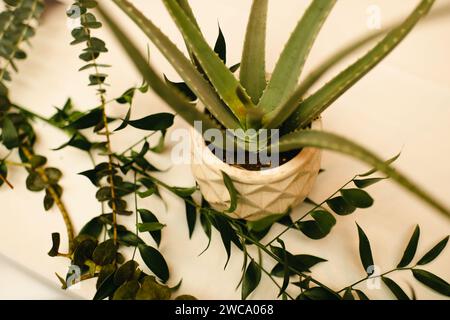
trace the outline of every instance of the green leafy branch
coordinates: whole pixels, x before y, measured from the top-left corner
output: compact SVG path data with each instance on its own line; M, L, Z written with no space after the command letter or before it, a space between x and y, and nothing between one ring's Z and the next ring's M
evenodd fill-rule
M22 44L32 37L35 33L33 25L38 19L44 9L44 5L42 0L5 0L6 10L1 13L0 18L0 56L3 60L0 69L0 95L7 95L7 88L4 81L10 81L11 77L8 71L10 67L17 71L17 67L14 60L21 60L27 57L26 53L21 48Z
M88 63L80 69L80 71L93 68L95 72L89 76L90 86L98 86L97 90L100 97L101 104L100 108L101 114L101 120L96 126L95 131L98 132L103 129L106 140L106 145L108 160L108 179L109 189L101 188L97 193L107 195L108 205L112 208L113 224L113 237L115 244L117 241L117 214L123 211L124 203L118 196L115 185L118 178L115 174L114 169L113 157L111 155L111 134L108 125L109 121L106 112L106 99L105 95L106 91L104 87L107 74L98 72L100 68L108 67L109 66L99 64L97 60L101 54L108 51L104 41L91 35L91 30L100 28L102 25L89 10L95 8L98 3L94 0L81 0L74 3L68 13L68 16L74 18L80 18L81 23L81 27L76 28L71 32L75 40L70 44L74 45L85 42L86 46L79 58Z
M411 300L400 286L393 280L385 276L398 271L411 271L415 279L435 291L445 296L450 297L450 285L444 280L433 274L417 267L425 265L433 261L442 253L448 242L449 236L443 239L421 257L413 266L409 266L415 257L419 241L420 233L420 227L416 226L401 259L396 268L380 274L372 274L374 264L370 244L368 239L363 230L358 225L359 241L359 249L362 264L367 273L367 277L357 281L350 285L336 292L341 293L345 291L344 299L354 300L352 291L356 291L354 287L370 279L381 278L383 282L398 300Z

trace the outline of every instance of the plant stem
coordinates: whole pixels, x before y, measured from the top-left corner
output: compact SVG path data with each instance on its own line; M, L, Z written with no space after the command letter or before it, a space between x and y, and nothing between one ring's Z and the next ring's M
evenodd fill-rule
M73 248L74 234L74 230L73 225L71 221L70 216L64 204L56 191L53 186L49 183L49 179L43 168L36 168L35 171L40 177L47 185L46 189L47 189L50 195L53 199L59 210L61 214L66 227L68 237L69 247L69 254L72 253ZM31 152L28 148L22 146L21 149L24 155L30 160L33 156Z
M59 129L63 129L59 127L47 118L28 109L22 106L16 105L17 104L12 104L12 107L34 118L36 118L53 126Z
M11 166L20 167L31 168L31 165L27 163L21 163L10 161L5 160L4 163L7 165Z
M394 272L398 271L411 270L415 267L410 267L408 268L396 268L379 275L373 276L368 276L360 280L359 280L352 284L341 289L342 290L337 291L338 294L344 291L348 288L352 288L357 285L361 283L370 279L374 279L382 277Z
M119 154L121 156L125 155L128 151L132 150L133 148L137 146L141 143L145 141L152 136L158 132L156 131L147 135L140 139L135 143L128 148L124 150L124 151Z
M265 246L249 237L241 233L241 237L242 236L247 240L251 242L258 247L272 258L274 259L278 262L284 264L284 261L283 261L271 252ZM312 282L324 288L333 292L335 291L331 289L327 286L317 280L313 278L311 278L311 282ZM300 275L305 276L305 274L296 270L295 268L288 266L289 269L295 273Z
M109 182L111 193L111 206L112 210L113 230L113 238L114 244L117 244L117 212L116 193L114 179L114 168L112 151L110 133L108 125L108 118L106 112L106 106L107 102L105 96L102 81L98 80L97 84L101 102L102 118L105 131L106 142L106 146L108 155ZM87 42L89 48L92 47L92 41L90 29L84 26L84 30L88 38ZM96 57L92 52L92 62L95 70L95 74L98 75L99 73ZM86 16L82 14L81 19L83 23Z
M6 177L4 177L1 173L0 175L0 180L4 182L10 189L14 189L14 186L8 181Z
M135 232L137 237L139 232L138 225L139 221L138 214L138 205L137 192L135 189L134 194L135 213ZM137 249L137 245L136 247L135 245L132 257L132 260L134 260ZM134 185L136 185L137 178L137 174L135 171L134 173Z

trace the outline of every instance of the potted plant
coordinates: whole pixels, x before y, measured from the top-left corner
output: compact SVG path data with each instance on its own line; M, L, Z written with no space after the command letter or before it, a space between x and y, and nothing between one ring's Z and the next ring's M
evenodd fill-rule
M280 135L279 141L272 141L269 136L264 143L258 143L257 153L277 148L279 152L298 152L289 162L275 169L255 171L240 169L215 161L216 165L193 164L194 174L205 197L216 207L221 209L228 207L237 217L255 219L260 218L273 210L283 210L303 200L310 190L320 165L319 153L308 148L327 149L347 154L366 162L391 178L442 213L449 214L448 209L392 167L368 150L342 137L320 130L320 121L314 122L330 105L384 59L408 34L433 5L434 0L422 0L409 16L400 24L391 29L375 47L317 91L308 96L308 91L317 79L316 75L297 86L298 81L310 51L323 24L337 0L314 0L298 23L288 41L268 82L266 77L265 60L265 37L268 0L253 1L238 79L205 40L187 0L163 0L164 4L183 36L190 55L190 60L143 14L129 0L112 0L115 4L135 22L174 67L190 90L206 108L207 113L201 111L188 101L187 95L164 82L109 14L102 8L102 14L145 79L158 95L184 119L191 124L199 120L202 125L201 134L210 129L227 130L253 130L256 134L234 135L240 146L247 152L252 139L257 139L264 129L277 129ZM226 191L230 182L242 196L242 204L235 204ZM199 153L207 146L194 133L193 154Z
M336 1L314 0L294 31L275 69L269 77L264 67L265 27L268 0L254 0L238 79L234 76L239 66L225 67L225 44L221 31L214 50L203 39L187 0L163 0L182 31L191 56L191 62L152 23L127 1L113 1L131 16L173 64L186 83L175 83L162 80L105 9L100 11L144 77L144 84L129 89L115 99L106 99L107 74L99 71L110 66L99 63L100 54L108 51L106 43L91 32L103 25L91 11L98 6L95 0L77 0L69 12L70 17L79 18L79 25L71 32L75 40L70 44L85 46L79 58L84 62L79 71L89 70L89 86L95 87L101 105L85 112L78 111L70 99L49 119L9 100L10 69L17 71L15 61L27 57L21 47L30 39L45 7L43 0L4 1L6 5L0 20L2 56L6 61L0 73L0 143L10 151L0 159L0 184L13 189L8 174L11 167L21 167L27 171L26 188L34 192L46 192L43 203L45 210L58 209L67 228L67 247L61 247L60 233L51 233L52 245L49 256L70 259L70 266L65 278L57 275L65 290L80 281L97 278L95 299L196 299L189 295L174 295L182 285L169 286L171 270L160 250L162 231L166 226L147 206L139 203L140 198L155 197L165 202L158 189L164 189L185 201L189 238L193 235L198 217L209 242L204 252L209 248L213 228L219 232L227 257L225 268L232 254L232 244L243 254L242 276L239 282L242 299L246 299L258 288L264 272L279 289L278 297L285 299L309 300L324 299L365 300L370 298L357 285L379 278L397 299L409 299L409 295L387 275L396 272L411 272L415 279L442 295L450 296L450 285L444 280L420 267L436 259L446 247L449 237L445 237L415 263L414 258L419 245L420 227L416 226L399 264L378 275L369 239L358 223L359 254L365 277L341 288L334 288L311 274L311 268L327 259L293 251L283 235L293 229L314 240L325 239L337 222L335 216L345 216L372 206L373 200L364 188L390 177L445 214L449 210L389 166L395 159L383 161L365 149L343 138L322 131L321 113L348 88L372 68L398 44L430 8L434 1L423 1L404 22L395 26L375 48L311 96L306 97L309 88L338 60L383 32L372 34L339 52L297 86L297 82L315 37ZM62 171L49 165L45 156L38 154L35 145L37 137L32 124L36 118L72 136L70 140L58 148L74 147L86 153L95 168L80 173L96 187L95 197L101 204L101 213L91 219L76 233L63 198ZM149 86L181 116L192 125L192 167L206 201L195 201L197 186L185 188L168 184L153 174L158 170L145 157L152 151L156 153L163 151L165 133L173 124L174 115L162 112L131 121L131 107L135 92L147 93ZM369 172L355 176L323 201L309 200L310 210L298 218L292 217L286 209L303 200L313 184L320 167L320 150L325 148L345 153L365 161L373 167ZM106 107L110 102L129 105L129 112L115 132L129 126L151 132L121 153L115 152L111 145L111 123L117 119L107 116ZM91 129L103 138L99 142L86 135L85 129ZM147 139L158 131L162 136L154 146ZM282 231L269 235L275 222L283 226ZM276 262L271 271L264 263L267 258ZM134 215L132 227L123 217ZM389 177L376 177L378 171L384 172ZM18 162L11 157L15 149ZM283 278L283 285L279 284L275 278ZM300 281L290 282L292 275Z

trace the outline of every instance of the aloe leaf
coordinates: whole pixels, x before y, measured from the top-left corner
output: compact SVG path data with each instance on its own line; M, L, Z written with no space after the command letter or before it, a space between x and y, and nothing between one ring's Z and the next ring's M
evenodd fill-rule
M327 58L315 69L305 77L301 84L301 89L297 90L304 94L320 79L331 69L337 64L356 51L369 43L386 34L391 30L400 25L403 21L397 21L381 29L368 34L366 34L345 46L333 53ZM423 22L430 22L440 18L447 17L450 13L450 5L446 5L432 11L429 15Z
M247 27L246 35L241 63L240 77L240 81L252 99L253 103L257 104L258 103L267 84L266 81L265 58L266 35L268 0L253 0L253 3Z
M178 4L183 10L188 18L190 18L192 22L199 30L200 28L192 10L189 4L189 1L187 0L176 0Z
M246 109L255 107L254 106L244 89L231 72L208 44L198 29L186 15L182 9L175 0L162 0L186 41L189 45L195 56L219 95L240 121L243 126L245 126Z
M222 124L227 128L236 129L240 127L239 123L235 117L227 109L214 90L192 64L168 37L164 34L132 4L126 0L113 0L116 5L133 20L156 46L172 65L189 87L203 103L211 114Z
M193 24L200 30L200 28L194 14L192 9L189 4L188 0L177 0L177 1L179 5L183 10L188 18L190 18ZM194 54L189 46L187 42L185 42L185 44L189 54L191 60L194 65L197 65L197 61Z
M291 105L282 107L286 112L284 116L287 120L283 128L286 133L297 129L306 127L313 119L319 115L329 106L383 60L386 56L394 50L410 32L423 16L428 13L435 1L436 0L422 0L420 3L403 23L388 33L384 39L377 44L374 48L352 65L342 72L323 87L315 93L299 104L298 109ZM298 103L302 97L304 93L300 92L295 92L286 105ZM289 113L294 108L296 112Z
M258 105L266 112L270 112L281 105L295 89L308 56L316 38L324 23L336 2L336 0L314 0L308 8L289 39L278 61L265 91Z
M403 187L445 215L450 216L450 209L448 208L419 187L409 179L382 160L372 152L367 150L361 146L347 139L334 134L320 131L308 130L302 130L284 136L280 139L278 147L280 152L298 149L305 147L313 147L323 149L327 149L349 155L362 161L372 166L389 177Z
M99 6L98 9L104 20L109 26L116 37L133 62L136 67L141 73L147 83L151 86L155 93L186 121L192 125L195 121L202 121L203 129L207 130L209 128L219 128L207 115L197 110L181 93L167 85L157 74L155 70L148 64L146 59L139 51L111 16Z

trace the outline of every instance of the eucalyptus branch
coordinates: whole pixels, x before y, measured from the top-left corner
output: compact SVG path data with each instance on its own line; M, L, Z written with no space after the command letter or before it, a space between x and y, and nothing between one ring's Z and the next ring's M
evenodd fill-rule
M46 185L46 189L49 193L54 202L57 206L61 214L66 227L69 245L69 254L72 253L73 248L74 234L74 230L73 225L71 221L70 216L62 200L58 193L53 186L45 170L41 166L34 169L35 171ZM21 150L28 160L29 161L32 159L33 155L31 151L26 147L22 146Z
M96 72L90 75L90 85L97 85L101 103L100 108L102 112L102 125L104 129L104 134L106 139L106 143L109 171L109 182L111 197L111 205L113 221L113 235L114 243L117 244L117 216L118 212L117 203L118 198L117 198L114 179L114 165L112 153L111 138L106 110L106 103L107 101L105 95L104 82L107 76L99 72L100 65L98 64L97 59L101 52L106 52L107 50L104 42L97 38L91 37L91 28L97 28L101 26L101 23L96 20L94 15L87 10L91 8L91 5L87 5L83 2L76 2L73 6L85 11L80 14L81 27L72 32L75 38L75 44L79 42L87 42L87 47L84 53L79 57L83 60L91 63L84 67L87 68L93 68ZM97 6L97 2L93 2L93 6ZM71 11L69 14L73 14Z
M17 10L23 9L21 5L28 5L31 1L31 5L28 14L17 22L17 28L21 28L18 37L14 41L11 46L9 53L5 57L6 61L5 65L0 68L0 83L4 80L6 72L9 67L13 62L13 60L17 55L20 46L24 40L26 40L30 33L30 25L37 16L39 12L42 8L43 4L41 0L30 0L28 1L21 1L16 9ZM8 30L13 24L14 18L8 24L2 36L7 34Z

